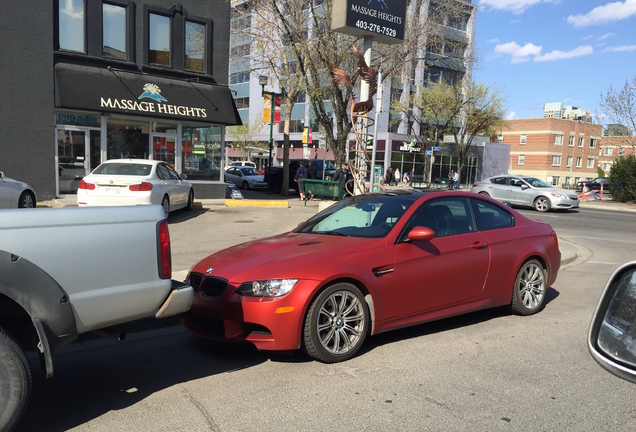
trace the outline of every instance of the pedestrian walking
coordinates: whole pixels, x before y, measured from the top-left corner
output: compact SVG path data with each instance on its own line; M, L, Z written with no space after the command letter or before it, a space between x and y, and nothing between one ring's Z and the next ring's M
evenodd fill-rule
M307 178L308 174L307 168L305 166L305 162L301 161L295 175L295 180L298 184L298 188L301 202L305 200L305 196L302 181L303 183L303 179Z
M387 184L390 186L392 185L393 177L393 171L392 167L389 166L386 171L385 178L385 184Z
M394 177L396 182L396 186L399 186L401 179L400 171L398 167L397 169L396 167Z

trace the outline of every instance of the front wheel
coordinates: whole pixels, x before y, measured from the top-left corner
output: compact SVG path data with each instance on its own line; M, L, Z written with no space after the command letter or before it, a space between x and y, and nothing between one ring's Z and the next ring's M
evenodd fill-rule
M21 208L32 208L36 207L35 199L34 195L30 192L28 191L24 191L20 196L18 203L18 207Z
M193 207L194 193L192 189L191 189L188 196L188 200L185 209L188 211L192 211Z
M161 204L164 210L166 218L167 217L168 217L170 210L170 201L168 196L164 196L164 197Z
M11 430L18 424L28 404L32 390L32 377L30 367L26 355L20 346L8 335L4 331L0 329L0 383L2 383L2 391L0 391L0 430L5 431Z
M242 184L242 189L245 190L249 190L249 183L246 181L245 180Z
M524 263L518 272L513 289L512 295L511 308L514 313L520 315L530 315L539 311L543 305L545 298L547 279L547 272L538 260L533 259Z
M546 197L541 196L536 198L533 204L533 205L535 209L536 210L540 212L547 212L550 208L551 207L550 200Z
M340 283L332 286L321 292L313 301L305 319L303 349L310 357L325 363L333 363L347 360L355 355L365 340L368 331L369 319L368 307L361 293L355 286L345 283Z

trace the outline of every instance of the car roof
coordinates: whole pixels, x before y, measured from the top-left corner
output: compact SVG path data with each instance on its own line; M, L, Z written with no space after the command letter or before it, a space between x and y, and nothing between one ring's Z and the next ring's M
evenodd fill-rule
M101 163L122 163L139 164L158 165L159 163L163 163L164 161L153 160L145 159L110 159Z

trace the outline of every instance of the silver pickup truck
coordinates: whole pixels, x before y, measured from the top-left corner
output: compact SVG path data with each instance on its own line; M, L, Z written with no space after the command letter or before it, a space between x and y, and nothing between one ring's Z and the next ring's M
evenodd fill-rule
M78 338L80 334L91 332L108 333L122 324L146 317L164 318L185 312L190 308L193 292L189 285L171 280L171 256L169 231L162 206L137 206L51 209L22 209L0 210L0 430L9 430L17 424L28 403L32 387L31 371L25 352L38 352L47 378L53 376L53 359L56 351Z

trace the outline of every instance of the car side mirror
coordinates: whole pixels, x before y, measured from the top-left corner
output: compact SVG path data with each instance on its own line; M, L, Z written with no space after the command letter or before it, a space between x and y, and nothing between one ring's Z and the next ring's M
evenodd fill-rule
M522 191L523 190L529 189L529 186L526 184L522 184L521 187Z
M435 232L427 227L416 226L409 232L407 237L410 241L415 242L415 241L420 242L427 242L435 237Z
M187 175L185 173L181 173L183 174L180 174L180 179L185 180L187 179Z
M605 369L615 375L632 382L636 384L636 261L624 265L614 272L607 283L593 316L588 335L588 347L593 358Z
M0 180L4 179L4 174L1 170L0 173Z

